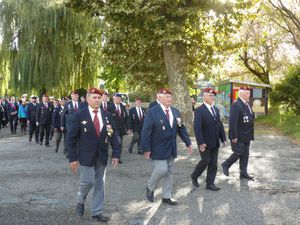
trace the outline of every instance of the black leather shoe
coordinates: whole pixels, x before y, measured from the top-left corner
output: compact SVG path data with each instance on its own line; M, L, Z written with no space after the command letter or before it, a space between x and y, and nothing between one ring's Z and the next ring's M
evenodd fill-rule
M108 217L103 215L101 213L95 216L92 216L93 219L97 219L97 221L106 222L110 219Z
M168 199L162 198L162 203L163 203L174 206L175 205L178 203L174 200L170 198Z
M146 186L146 196L147 198L150 202L154 202L154 191L150 191Z
M206 188L207 190L218 191L220 190L220 188L215 186L214 184L210 185L207 185Z
M31 140L33 139L29 138L29 142L33 141Z
M223 174L226 176L229 176L229 169L224 163L220 164L222 165Z
M76 214L80 217L82 217L84 213L84 204L77 203L76 210Z
M43 145L41 141L40 144L41 147Z
M195 179L191 174L192 183L194 187L199 188L199 184L197 180L198 179Z
M58 151L58 148L55 148L55 153L59 152Z
M119 158L119 162L117 163L122 164L123 163Z
M132 153L132 149L129 149L128 152L131 153Z
M143 155L145 153L141 152L138 152L138 154Z
M250 174L240 174L240 179L244 179L253 180L254 178L255 177L248 175Z
M46 144L45 147L52 147L48 144Z

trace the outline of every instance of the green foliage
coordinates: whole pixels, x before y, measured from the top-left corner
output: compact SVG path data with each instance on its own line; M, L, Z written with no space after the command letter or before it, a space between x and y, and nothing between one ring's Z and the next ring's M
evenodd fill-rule
M50 94L68 94L67 91L82 87L86 87L95 84L96 78L99 72L100 63L101 29L101 23L100 19L94 18L92 19L82 14L75 13L69 9L65 8L53 1L25 0L3 0L0 4L0 21L2 25L3 35L3 40L0 51L0 73L4 75L5 81L5 89L13 90L19 94L26 92L40 92L43 88Z
M276 128L278 130L282 132L286 135L293 138L300 140L300 115L293 115L287 116L283 114L280 113L278 107L275 107L270 110L270 114L265 116L259 116L256 120L256 125L265 125Z
M276 85L275 86L272 93L270 94L271 100L273 104L280 104L282 108L285 112L285 114L292 112L293 113L300 114L300 65L292 67L288 70L286 77L278 84Z

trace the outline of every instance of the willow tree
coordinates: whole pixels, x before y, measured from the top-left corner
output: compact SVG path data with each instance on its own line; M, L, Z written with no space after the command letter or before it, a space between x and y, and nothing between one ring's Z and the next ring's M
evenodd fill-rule
M68 6L72 7L78 11L84 11L93 16L104 16L105 26L104 33L105 40L103 48L104 61L108 66L121 68L124 76L130 84L136 85L142 87L150 87L154 89L164 86L169 86L174 94L174 103L182 112L184 120L187 122L189 131L191 130L192 110L187 81L189 80L192 71L197 71L197 67L204 67L211 63L214 59L213 54L225 46L227 46L228 36L234 31L234 27L239 25L236 16L240 14L235 12L236 7L226 7L217 1L187 0L180 0L176 1L172 0L147 0L143 1L139 0L93 0L87 1L69 0ZM222 13L211 15L210 8Z
M0 4L0 20L2 28L3 38L0 51L0 61L1 73L8 89L12 92L18 94L26 92L38 92L47 90L48 94L65 94L72 89L94 85L100 68L101 29L101 20L98 18L91 18L74 12L60 4L50 4L51 1L37 0L3 0Z

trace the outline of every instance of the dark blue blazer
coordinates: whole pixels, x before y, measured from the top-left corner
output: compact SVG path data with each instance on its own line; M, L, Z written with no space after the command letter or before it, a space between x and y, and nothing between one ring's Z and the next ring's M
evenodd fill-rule
M209 110L204 103L196 109L194 113L194 131L197 142L198 147L202 144L206 144L207 148L211 149L214 148L219 147L220 143L220 139L222 142L226 141L226 137L224 129L223 124L220 119L220 116L218 108L214 106L214 110L216 114L216 118L215 119Z
M72 101L68 101L65 105L64 108L63 115L61 119L61 127L67 128L67 130L69 129L69 125L72 121L76 112L73 105ZM79 109L79 101L78 103L78 111Z
M88 107L88 105L87 101L83 101L85 102L81 102L79 105L79 108L77 109L81 110Z
M108 155L108 142L110 142L112 149L112 158L120 158L120 152L117 133L115 125L110 114L100 109L104 125L98 138L95 128L88 108L86 108L76 112L73 119L70 124L70 128L67 133L67 148L69 156L69 161L71 162L79 160L80 164L84 166L94 166L99 157L101 164L107 165ZM107 131L107 126L111 126L113 130L113 133L110 138Z
M17 102L11 103L12 102L8 102L6 106L6 110L7 112L8 118L13 117L17 117L18 115L18 107L19 109ZM17 112L17 114L13 115L10 114L15 112ZM14 105L15 109L13 107Z
M141 109L143 117L143 119L142 121L140 120L137 112L136 107L132 107L129 111L129 129L133 131L133 132L137 132L140 133L142 131L143 123L145 119L146 114L144 109L142 107Z
M157 105L158 105L158 104L157 100L154 101L149 104L149 109Z
M251 114L247 107L244 103L239 97L231 106L230 110L229 127L229 139L231 140L237 138L239 143L240 142L248 143L252 140L254 140L254 115L253 113Z
M36 122L38 122L40 126L41 125L51 125L52 121L52 115L54 108L53 104L50 102L48 102L48 107L47 109L43 103L39 103L36 110Z
M191 141L185 128L183 124L177 123L176 118L181 118L180 113L176 108L172 107L171 108L174 117L173 126L172 128L164 112L160 105L156 105L150 109L146 117L143 125L142 134L142 145L144 152L152 151L150 157L155 160L166 160L172 157L177 157L177 142L176 144L177 132L182 140L187 146L191 145Z
M116 108L114 103L108 105L108 110L111 114L115 123L117 129L120 136L123 136L127 134L129 120L128 122L128 115L127 111L125 107L122 103L120 104L121 112L121 116L119 116L116 110Z
M55 108L54 109L52 116L52 127L54 128L61 129L61 119L63 112L63 110L61 106L60 105Z
M31 101L29 104L28 102L27 109L27 120L31 122L31 123L35 123L36 121L36 112L38 104L39 103L35 103L35 106Z

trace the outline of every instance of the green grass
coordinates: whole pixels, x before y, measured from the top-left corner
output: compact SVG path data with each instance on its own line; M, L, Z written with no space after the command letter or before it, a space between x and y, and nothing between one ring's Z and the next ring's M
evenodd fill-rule
M264 125L268 126L273 127L283 133L283 134L288 136L292 138L300 140L300 115L292 116L285 118L281 115L279 114L278 110L274 110L270 115L264 116L260 116L256 119L255 123L258 125Z

